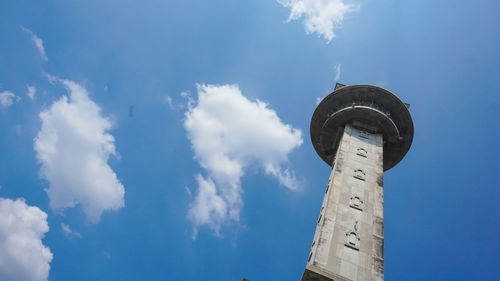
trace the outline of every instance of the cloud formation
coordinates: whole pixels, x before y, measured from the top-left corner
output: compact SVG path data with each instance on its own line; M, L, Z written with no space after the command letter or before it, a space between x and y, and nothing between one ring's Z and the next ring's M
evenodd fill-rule
M19 101L21 98L10 91L2 91L4 92L0 92L0 108L5 109L13 105L14 101Z
M62 230L65 234L67 238L71 239L75 237L77 238L81 238L82 237L80 233L72 230L71 230L70 226L63 223L61 223L61 228Z
M334 80L337 81L340 79L341 71L341 64L337 64L336 68L335 69L335 75Z
M341 25L345 15L348 13L353 12L358 10L358 6L345 3L344 0L277 0L282 6L290 8L290 14L287 22L300 19L300 18L304 17L303 23L305 26L307 34L314 33L314 32L323 37L329 42L335 37L334 29Z
M166 97L165 95L164 101L168 104L171 109L173 109L174 108L173 101L171 97L167 95Z
M27 94L30 100L34 100L36 92L36 90L35 86L27 85Z
M31 38L38 50L42 59L46 61L48 60L47 56L46 55L43 43L43 40L40 38L29 29L25 27L21 26L21 29L29 34L30 34Z
M268 104L259 100L251 101L244 97L236 85L225 85L221 86L207 85L198 85L198 98L196 106L194 100L188 98L188 110L185 114L184 126L195 154L195 158L210 175L206 178L197 174L198 190L188 212L188 217L194 225L194 237L199 226L207 225L218 234L221 224L229 220L239 221L239 211L243 204L241 197L242 190L240 180L244 173L244 168L253 165L260 167L268 174L277 178L281 184L293 190L298 189L298 183L293 172L282 166L288 161L287 157L290 152L302 144L302 135L301 131L281 122L275 111L268 108Z
M59 210L80 204L90 222L95 223L99 221L103 210L118 210L124 206L124 188L107 162L111 155L116 155L113 136L107 132L113 127L109 119L102 116L100 107L89 99L87 91L79 85L71 81L52 77L64 85L70 93L69 97L64 96L52 104L50 108L40 113L42 127L35 139L34 146L38 160L41 164L40 175L50 183L49 188L45 189L50 199L51 208Z
M50 266L53 256L49 248L43 245L42 240L49 229L47 221L47 214L34 206L28 206L23 199L18 199L14 200L4 198L0 198L0 280L25 281L47 281L49 274Z

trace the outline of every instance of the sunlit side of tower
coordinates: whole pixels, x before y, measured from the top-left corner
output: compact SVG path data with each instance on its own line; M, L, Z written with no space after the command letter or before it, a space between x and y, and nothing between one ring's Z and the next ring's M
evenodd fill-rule
M383 172L395 166L403 158L410 148L413 137L413 123L408 109L409 105L404 103L396 96L387 90L373 85L345 85L337 84L333 93L324 98L315 110L311 122L311 137L313 145L319 155L332 169L326 188L306 268L301 281L366 281L380 281L384 279L383 182Z

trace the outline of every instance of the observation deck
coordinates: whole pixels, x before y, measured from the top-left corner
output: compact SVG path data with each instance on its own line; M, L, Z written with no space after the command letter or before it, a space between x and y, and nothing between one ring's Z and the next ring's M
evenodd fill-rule
M414 131L412 118L408 110L409 105L404 103L395 95L386 89L372 85L347 85L337 84L334 91L322 100L315 110L311 121L310 130L311 140L316 151L327 164L331 166L334 160L337 149L346 124L350 124L371 133L382 134L384 143L383 148L383 171L389 170L402 160L410 148L413 138Z

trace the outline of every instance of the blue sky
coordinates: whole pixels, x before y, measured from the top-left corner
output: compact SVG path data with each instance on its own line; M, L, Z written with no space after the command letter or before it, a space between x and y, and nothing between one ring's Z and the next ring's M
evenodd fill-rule
M332 91L336 81L346 84L373 84L385 87L410 104L416 132L411 149L403 161L385 174L385 280L495 280L499 275L500 192L499 188L500 98L497 85L500 78L500 4L496 1L375 1L369 0L191 1L17 1L0 2L0 280L242 280L299 280L306 262L329 170L314 151L309 138L309 123L317 101Z

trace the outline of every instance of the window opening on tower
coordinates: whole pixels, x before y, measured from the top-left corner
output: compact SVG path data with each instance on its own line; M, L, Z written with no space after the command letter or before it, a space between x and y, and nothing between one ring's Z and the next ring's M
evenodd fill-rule
M362 157L367 158L367 150L363 148L358 148L357 151L357 155L361 156Z
M359 169L355 169L357 170L354 170L354 178L364 181L365 179L366 174L363 170Z

